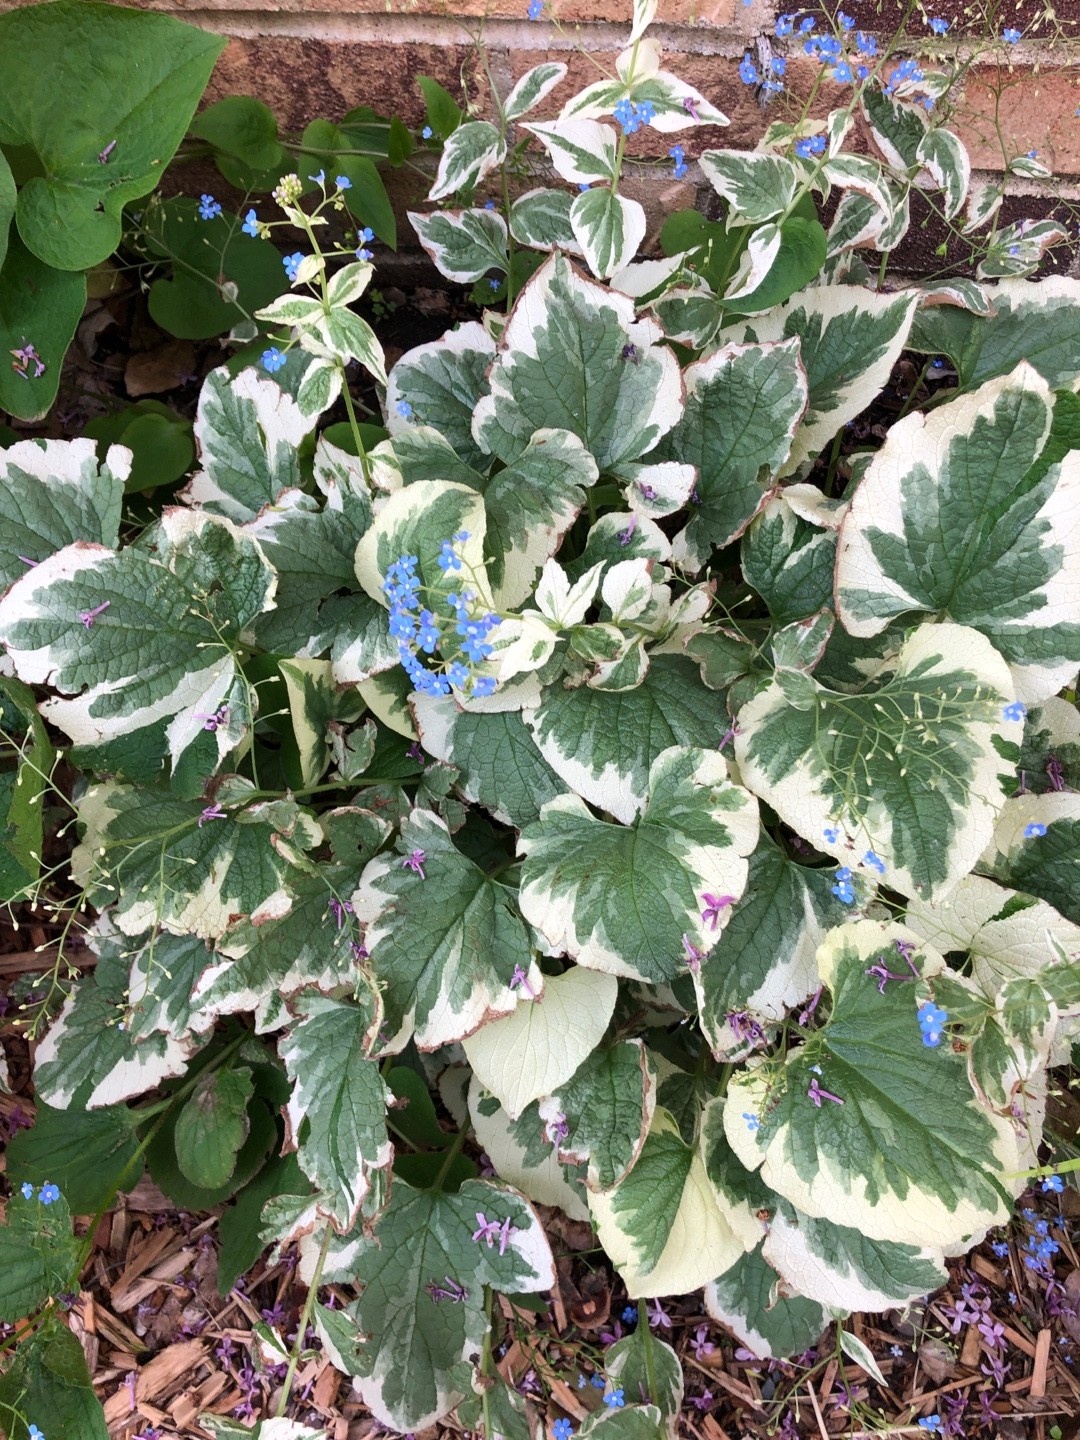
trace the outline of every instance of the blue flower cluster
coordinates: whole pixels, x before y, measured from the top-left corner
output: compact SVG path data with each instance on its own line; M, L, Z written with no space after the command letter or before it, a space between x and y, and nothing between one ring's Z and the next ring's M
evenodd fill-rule
M1049 1227L1047 1221L1037 1221L1035 1228L1035 1233L1028 1236L1025 1244L1024 1263L1027 1269L1038 1271L1048 1270L1053 1256L1059 1252L1060 1245L1048 1235Z
M855 896L852 873L849 867L844 866L837 869L836 874L836 882L831 888L832 893L845 905L854 904Z
M655 117L655 107L653 102L647 100L638 105L627 98L622 98L613 109L613 118L621 125L624 135L634 134L640 127L649 125Z
M683 178L687 173L688 167L685 161L685 155L684 148L680 145L675 145L669 151L669 156L674 160L674 176L677 180Z
M823 154L826 147L825 137L821 134L801 139L795 143L795 153L799 158L808 160Z
M477 698L493 694L496 682L492 676L477 674L475 670L489 658L494 650L487 638L501 621L494 613L469 614L476 596L469 590L444 596L450 619L420 605L421 580L415 571L419 561L415 555L403 555L388 567L382 588L390 604L389 633L398 641L400 662L419 693L437 696L448 696L453 688ZM468 533L463 531L443 542L437 561L444 574L462 569L462 561L454 547L468 539ZM420 657L419 652L431 657L438 649L450 657L439 670L432 670Z
M60 1198L60 1190L56 1185L47 1181L40 1189L38 1196L41 1203L47 1206L52 1204ZM20 1189L23 1198L28 1200L33 1198L34 1188L30 1182L23 1182Z
M931 1001L919 1007L918 1015L920 1028L922 1032L924 1046L933 1048L939 1045L943 1036L945 1026L948 1022L948 1014L945 1010L935 1006Z

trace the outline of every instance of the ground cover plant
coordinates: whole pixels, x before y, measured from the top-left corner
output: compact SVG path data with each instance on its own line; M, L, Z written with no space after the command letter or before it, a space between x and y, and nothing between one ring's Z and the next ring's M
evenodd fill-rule
M727 123L706 97L665 70L640 3L616 74L571 97L554 120L529 119L566 73L556 62L530 70L482 121L429 88L431 138L443 140L429 200L464 202L409 217L442 274L504 304L386 365L377 333L358 310L373 277L373 228L340 231L355 181L332 167L278 176L273 204L244 209L241 237L285 277L253 318L269 336L257 358L207 375L193 426L199 457L172 505L131 504L131 449L89 438L13 443L1 453L2 878L9 903L61 917L52 975L14 988L33 1053L37 1122L10 1145L0 1256L0 1320L8 1324L0 1422L16 1440L108 1433L66 1315L97 1226L72 1228L149 1174L187 1212L223 1205L217 1285L224 1291L264 1253L295 1253L308 1294L291 1345L273 1313L256 1328L264 1363L283 1367L276 1415L255 1426L264 1440L321 1436L285 1413L311 1330L381 1425L410 1433L449 1416L486 1435L529 1436L536 1410L496 1369L492 1328L502 1298L535 1305L557 1278L543 1206L590 1225L636 1312L690 1292L757 1357L799 1356L836 1323L835 1351L885 1381L846 1315L902 1309L946 1283L947 1265L1007 1222L1023 1190L1064 1193L1076 1146L1043 1149L1051 1068L1068 1063L1080 1005L1080 730L1073 687L1080 662L1080 283L1031 277L1066 234L1054 223L998 225L1001 191L971 190L966 149L943 121L956 71L900 57L847 21L782 16L777 41L799 39L839 98L828 117L774 120L755 152L706 148L699 163L724 203L723 220L671 216L661 259L638 260L645 217L620 190L629 137L645 126L671 136ZM611 1335L580 1435L676 1435L686 1380L673 1346L643 1322ZM976 273L896 288L880 283L918 196L937 207ZM924 358L905 410L874 448L840 450L905 353ZM535 143L566 187L518 185L523 145ZM1022 1264L1050 1281L1059 1243L1038 1220ZM746 57L744 81L783 92L783 64ZM352 388L361 373L381 396L382 426L364 422ZM856 115L873 133L877 158L851 149ZM209 1417L212 1434L253 1433L234 1418ZM967 1320L994 1328L973 1289ZM549 1406L555 1440L578 1428ZM203 223L226 220L204 194Z

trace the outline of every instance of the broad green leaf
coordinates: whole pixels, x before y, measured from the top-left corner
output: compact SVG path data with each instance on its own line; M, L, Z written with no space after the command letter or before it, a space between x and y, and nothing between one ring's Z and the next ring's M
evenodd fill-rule
M170 721L166 734L174 761L203 731L206 719L226 700L232 702L238 667L228 644L272 603L275 578L257 547L226 521L174 508L162 516L157 560L143 548L129 547L115 553L101 546L76 543L48 557L20 578L0 601L0 632L19 677L30 684L48 683L60 693L43 702L41 714L64 730L76 744L99 744L139 730L166 716ZM234 714L235 727L216 732L220 756L241 737L244 717Z
M412 1035L421 1049L431 1049L464 1038L490 1019L511 1013L521 1001L521 991L510 987L514 972L519 967L535 992L541 988L540 970L533 964L529 933L507 890L455 847L444 822L432 812L417 809L402 826L401 853L386 853L367 864L352 900L358 923L366 926L365 943L385 1004L386 1052L400 1050ZM405 863L420 851L419 871Z
M764 153L733 150L706 150L699 156L699 163L707 179L731 207L728 219L728 225L756 225L771 219L785 211L791 203L800 180L800 171L793 162L783 157Z
M481 279L492 269L505 271L508 265L506 221L495 211L468 209L459 211L439 211L428 215L408 211L408 218L420 241L421 245L441 274L458 283L469 283Z
M40 160L40 171L21 186L16 219L23 242L46 263L66 271L84 270L108 258L120 245L122 207L154 190L178 146L225 42L222 38L161 15L69 0L9 12L0 22L0 83L7 100L0 126L0 145L30 147ZM71 104L72 86L81 98L78 107Z
M44 1102L66 1110L78 1093L78 1102L86 1110L107 1107L155 1089L163 1080L184 1073L195 1046L189 1035L156 1033L144 1037L133 1033L128 1005L129 960L120 937L104 934L91 936L91 946L97 958L94 968L80 979L36 1051L34 1071L36 1093Z
M192 422L158 401L146 398L112 415L97 417L86 425L83 433L97 442L99 459L114 442L131 451L130 471L122 487L127 494L174 486L194 466L195 452Z
M0 898L7 900L29 897L41 871L44 827L43 809L55 763L55 752L45 726L38 713L34 693L16 679L0 676L0 737L3 754L14 759L14 768L0 773Z
M623 1180L640 1155L656 1106L656 1078L641 1040L631 1039L594 1049L567 1081L555 1087L550 1096L541 1101L539 1112L550 1133L559 1135L557 1142L559 1158L566 1164L587 1164L586 1183L591 1189L608 1189ZM566 1135L561 1135L561 1121L565 1121Z
M298 659L282 661L279 668L288 692L290 718L300 757L300 780L303 787L317 785L331 762L329 728L332 723L350 722L358 718L364 707L359 695L335 688L329 660Z
M207 938L220 936L235 918L263 911L268 919L286 907L289 900L282 887L290 866L270 843L271 835L295 830L294 840L311 845L320 833L312 823L294 815L291 820L281 817L273 804L255 804L200 823L204 803L173 799L168 793L106 782L88 789L77 804L83 834L72 858L72 870L103 902L115 898L114 922L124 934L136 935L156 924L176 934L192 934Z
M614 977L574 966L561 975L545 977L542 993L503 1018L493 1020L463 1041L466 1056L480 1082L497 1097L511 1118L516 1120L529 1103L556 1090L574 1074L603 1038L615 1008L618 986Z
M594 182L610 183L615 175L616 159L616 132L611 125L602 125L591 119L562 119L552 122L536 122L522 126L541 141L556 172L562 179L577 185L588 185Z
M132 1114L124 1105L96 1111L72 1109L56 1110L38 1097L33 1126L13 1134L6 1151L6 1178L15 1191L26 1181L39 1188L46 1183L56 1183L74 1213L91 1215L111 1202L117 1191L130 1190L143 1175L144 1161L138 1152L138 1139Z
M506 157L505 141L495 126L488 121L466 121L445 138L435 182L428 193L428 201L440 200L464 190L470 190Z
M807 840L873 881L879 872L891 888L928 899L945 893L971 870L991 836L1004 800L999 779L1003 766L996 742L1018 739L1022 722L1006 719L1003 708L1012 690L1007 664L978 632L950 624L927 625L912 632L900 651L896 670L879 687L848 696L818 688L804 709L791 704L776 681L739 710L734 748L744 783Z
M220 1295L228 1294L238 1278L254 1265L262 1251L263 1244L259 1231L259 1222L263 1207L271 1198L286 1194L309 1196L310 1183L300 1170L294 1155L273 1157L237 1195L234 1203L224 1210L219 1219L217 1233L218 1245L217 1290Z
M47 1204L40 1199L40 1189L29 1199L20 1193L12 1195L6 1206L5 1225L0 1228L0 1321L13 1324L35 1314L50 1296L57 1296L68 1291L75 1276L80 1245L73 1233L70 1207L62 1194Z
M110 1440L101 1403L94 1391L82 1347L73 1332L55 1321L44 1325L22 1342L8 1369L0 1381L0 1413L31 1417L42 1435L79 1436L79 1440ZM12 1440L22 1440L30 1431L13 1425L9 1430Z
M238 1154L249 1133L247 1107L253 1093L253 1081L250 1069L245 1066L219 1068L202 1075L178 1114L174 1134L177 1162L187 1179L197 1186L213 1189L226 1183L232 1175Z
M641 1320L631 1333L608 1348L604 1357L605 1369L612 1387L621 1387L632 1402L645 1398L656 1406L664 1423L662 1432L674 1438L683 1400L684 1384L682 1363L672 1347L652 1333L647 1320Z
M385 409L387 426L392 438L415 422L435 427L446 437L459 457L473 468L486 464L485 452L472 437L472 415L478 400L488 391L486 373L496 354L495 345L481 324L470 321L446 333L438 340L408 350L389 372ZM402 417L399 408L404 403L412 409Z
M829 1314L819 1303L781 1289L779 1277L757 1249L746 1254L705 1289L705 1308L712 1317L732 1330L753 1353L761 1359L799 1355L818 1341L830 1320Z
M589 1193L590 1211L601 1243L622 1278L631 1299L681 1294L698 1288L734 1264L745 1247L729 1225L708 1180L700 1152L682 1141L672 1116L658 1109L638 1160L627 1176L613 1190Z
M417 696L413 705L423 747L431 755L461 770L461 790L466 799L490 811L497 819L518 829L538 818L542 805L568 789L540 754L519 711L461 710L452 699Z
M702 568L714 548L724 548L740 535L766 501L775 476L787 457L795 429L806 402L806 380L796 340L778 344L725 346L685 369L686 402L682 418L653 453L659 459L692 463L698 469L690 521L675 541L674 558L693 571Z
M862 478L840 532L836 576L839 619L857 637L876 636L895 617L912 611L933 613L981 631L1011 665L1019 694L1029 702L1049 697L1074 676L1080 661L1080 595L1074 577L1080 564L1080 532L1073 495L1080 486L1080 450L1063 455L1050 436L1055 409L1051 390L1032 367L1024 365L926 415L916 414L894 425Z
M1012 1207L1008 1177L1021 1170L1019 1142L1010 1122L981 1108L968 1080L964 1059L946 1045L927 1049L918 1030L916 984L897 981L880 986L871 965L897 958L895 940L911 941L913 933L895 924L859 921L829 932L818 952L818 967L833 1004L827 1023L788 1055L782 1068L746 1070L732 1078L725 1103L724 1126L730 1145L746 1166L761 1169L762 1180L805 1214L823 1219L839 1215L866 1238L941 1249L966 1242L972 1233L1003 1222ZM922 947L913 958L921 974L941 970L941 957Z
M1071 921L1080 924L1080 897L1076 882L1080 860L1080 797L1066 792L1023 796L1006 802L990 840L980 860L980 869L1005 884L1045 900Z
M529 69L517 81L502 105L505 119L512 122L535 108L565 77L568 67L564 64L556 62L546 62Z
M119 533L121 499L131 464L131 453L120 446L110 446L104 463L99 465L92 440L19 441L0 452L0 587L6 588L45 558L77 540L114 547Z
M696 663L676 654L654 656L641 685L626 691L599 690L586 685L566 689L560 681L546 689L540 707L523 715L540 752L561 780L587 801L628 824L643 807L648 788L650 765L671 745L718 744L729 722L716 697L701 684ZM627 745L627 736L634 736L634 745Z
M732 906L731 915L718 944L693 975L701 1029L717 1057L743 1051L746 1038L732 1027L732 1016L746 1016L764 1027L782 1020L789 1009L813 993L819 983L814 955L829 923L838 923L843 907L829 894L833 871L812 870L789 859L764 833L749 860L749 873L743 898Z
M799 338L808 387L808 405L782 473L789 474L820 451L848 420L853 419L878 396L905 345L918 297L915 292L879 293L848 285L821 285L790 300L785 306L747 321L745 331L730 338L763 341Z
M1024 279L1005 279L992 287L993 315L981 315L949 304L924 308L917 313L910 338L912 349L934 354L946 353L957 368L961 389L972 389L996 377L1011 373L1022 360L1028 362L1053 389L1071 385L1080 373L1080 279L1054 275L1036 282Z
M599 278L606 278L627 266L637 253L645 236L646 220L644 208L637 202L602 186L581 192L573 201L569 217L574 236L591 271Z
M566 952L584 966L654 983L672 980L685 971L689 945L701 953L711 949L719 937L703 920L704 894L712 890L738 898L746 887L747 856L758 839L758 810L748 793L728 780L726 763L718 753L675 746L660 753L650 769L647 803L633 825L610 824L596 818L576 795L560 797L544 805L539 822L523 830L519 847L525 854L519 900L523 913L557 952Z
M782 490L765 507L743 535L741 549L743 575L767 604L773 622L780 626L805 618L831 602L836 553L836 535L834 530L813 525L798 516Z
M29 338L44 369L40 376L33 359L24 366L0 365L0 407L22 420L38 420L46 414L55 400L61 378L63 362L86 303L87 285L84 273L57 270L30 252L13 229L0 273L0 348L6 355L25 347Z
M455 1194L413 1190L402 1181L393 1186L389 1206L377 1222L371 1239L357 1238L356 1273L363 1276L363 1294L349 1309L362 1335L371 1337L359 1352L357 1387L360 1397L378 1419L398 1430L421 1430L448 1413L465 1394L459 1379L470 1372L461 1363L463 1356L479 1351L487 1326L483 1290L488 1285L507 1295L548 1289L555 1281L553 1259L540 1223L531 1207L513 1191L471 1179ZM508 1241L501 1255L499 1242L472 1241L479 1213L500 1226L509 1220ZM462 1298L439 1298L449 1279Z
M778 1272L787 1288L828 1308L850 1311L881 1311L905 1305L911 1300L929 1294L948 1281L941 1250L864 1237L858 1229L844 1226L829 1218L813 1218L782 1204L773 1216L762 1249L762 1257Z
M286 1110L291 1142L297 1146L300 1166L321 1192L316 1205L341 1235L349 1231L360 1218L361 1206L372 1185L371 1172L388 1169L393 1153L386 1129L386 1106L390 1095L380 1075L377 1062L367 1058L380 1018L370 998L360 1005L305 990L292 1002L296 1021L278 1045L294 1088Z
M314 421L304 416L293 399L272 380L260 377L255 369L249 367L233 378L221 367L210 373L201 390L195 428L202 464L182 494L188 502L241 523L254 519L263 507L275 503L283 491L301 484L297 450Z
M576 1182L572 1169L562 1163L550 1130L541 1119L536 1105L529 1105L517 1122L512 1122L495 1097L488 1095L474 1075L468 1089L468 1112L477 1141L489 1159L498 1177L519 1190L533 1202L558 1207L572 1220L588 1221L589 1214L580 1185Z
M828 240L825 230L817 219L793 213L779 225L779 242L774 251L771 263L753 289L749 289L749 280L745 280L737 298L728 290L721 301L724 312L730 314L753 314L765 311L788 300L790 296L818 278L826 260ZM748 245L755 243L752 237Z
M16 209L17 197L16 185L7 159L5 157L0 160L0 268L2 268L7 254L11 224Z
M551 251L556 248L580 257L581 251L570 224L570 213L573 197L565 190L539 188L527 192L516 199L511 206L509 221L510 232L517 243L534 248Z
M278 140L278 126L273 111L261 101L251 96L232 95L215 102L200 112L190 124L189 133L256 170L269 169L280 162L283 152Z
M514 306L488 378L491 391L476 405L473 428L477 441L508 464L522 453L536 430L552 427L569 430L580 438L603 473L645 455L681 415L681 378L672 352L656 343L661 333L649 320L635 321L632 302L579 275L564 256L553 255L532 278ZM628 344L635 347L631 358L624 353Z

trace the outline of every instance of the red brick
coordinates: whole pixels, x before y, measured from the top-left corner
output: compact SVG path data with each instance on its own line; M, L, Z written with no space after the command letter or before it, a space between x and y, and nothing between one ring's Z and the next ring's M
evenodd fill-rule
M1075 70L1045 70L1039 73L1027 69L985 66L973 71L966 82L963 98L952 126L968 146L974 167L1000 171L1007 159L1036 148L1042 161L1058 175L1080 174L1080 118L1075 114L1080 103L1080 74ZM996 108L1001 134L1000 140L994 122ZM1006 147L1007 155L1002 156L1002 139Z

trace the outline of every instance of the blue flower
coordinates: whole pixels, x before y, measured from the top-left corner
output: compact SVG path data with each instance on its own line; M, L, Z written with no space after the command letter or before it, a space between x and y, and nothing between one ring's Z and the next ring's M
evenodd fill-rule
M299 268L303 261L306 257L300 252L295 252L291 255L283 257L282 262L288 278L291 282L295 282Z
M684 148L677 144L669 150L668 154L674 161L674 174L675 178L682 178L687 172L688 168L685 162L685 155Z
M851 83L853 77L853 73L850 65L845 60L833 68L832 77L835 82L841 84Z
M23 1182L20 1188L23 1198L29 1200L33 1198L34 1191L33 1186L30 1182Z
M530 0L527 11L528 18L532 21L537 21L541 19L543 11L543 5L542 0Z
M946 1011L935 1006L931 1002L920 1006L918 1013L919 1024L922 1032L924 1047L936 1048L940 1044L944 1031L944 1027L949 1017Z
M1043 1179L1041 1185L1042 1192L1061 1194L1063 1191L1063 1181L1060 1175L1055 1174Z
M856 49L861 54L868 57L874 57L877 53L877 43L874 37L860 31L856 33L855 40Z
M496 278L489 278L488 283L489 287L494 291L498 291L500 289L502 282Z
M853 18L840 11L837 15L837 21L843 31L848 31L854 28L855 22Z
M473 682L472 695L477 698L483 698L492 695L496 687L496 682L493 676L481 676L475 678Z
M365 226L364 228L357 231L357 239L362 244L370 244L375 240L375 236L371 227Z
M750 52L746 52L739 66L739 76L745 85L757 85L760 80L758 72L751 59Z
M808 160L825 152L825 136L817 135L796 141L795 152L799 158ZM829 832L825 831L826 838L831 844L836 842L829 839Z
M437 559L438 565L444 572L461 569L462 563L460 558L453 549L453 541L444 539L441 546L441 551Z
M777 75L783 75L786 71L787 62L785 57L779 56L773 56L770 62L772 72Z
M836 882L831 888L832 893L844 904L853 904L855 896L852 881L852 873L847 866L836 869Z
M28 1440L45 1440L44 1433L38 1428L36 1424L30 1424L28 1430Z
M1030 822L1024 827L1024 838L1035 838L1045 836L1047 832L1047 826L1040 822Z
M619 1387L604 1397L604 1403L612 1409L623 1408L625 1404L623 1388Z
M413 408L409 402L405 400L399 400L395 407L397 414L403 418L408 418L412 416L413 412Z
M553 1440L569 1440L575 1431L571 1421L567 1418L561 1417L554 1422L552 1428ZM539 3L539 0L534 0L534 3Z
M946 34L950 27L950 22L940 17L930 18L928 23L932 32L937 35L942 35Z
M488 198L484 203L484 209L489 211L496 209L494 199Z
M1021 31L1013 27L1006 27L1002 32L1002 40L1009 44L1016 44L1021 38Z
M1030 1207L1024 1207L1020 1212L1023 1219L1030 1223L1034 1222L1036 1218L1036 1213L1034 1209Z
M636 113L640 123L647 126L650 125L655 118L655 106L651 100L647 100L636 106Z
M259 226L256 212L253 208L248 211L243 224L241 228L243 232L256 239L259 234Z
M216 201L212 195L202 193L198 208L200 217L207 221L222 215L222 205Z
M800 34L806 35L812 33L814 26L814 21L812 17L805 17L800 23L798 28Z
M335 176L335 184L338 190L344 191L352 188L352 183L348 176L342 175Z
M874 869L880 874L884 874L887 868L885 863L873 850L869 850L863 857L863 863Z
M994 1242L991 1247L994 1254L999 1258L1003 1258L1007 1256L1009 1252L1009 1247L1007 1242Z
M50 1205L60 1198L60 1192L57 1186L51 1183L47 1183L41 1187L39 1194L39 1198L42 1204L47 1206Z
M637 1307L631 1305L627 1305L622 1312L621 1317L622 1321L627 1324L635 1324L638 1319L638 1312Z
M311 181L322 186L325 181L325 169L320 169L317 173L308 177Z
M601 1375L593 1375L590 1382L593 1388L600 1389L604 1389L607 1383Z
M433 138L433 131L430 125L425 125L421 132L422 139L429 140Z
M261 355L261 361L265 369L270 373L274 373L282 368L286 363L288 356L275 346L271 346Z
M424 608L420 613L416 642L419 648L427 654L433 654L441 637L433 612Z
M1004 719L1008 721L1021 721L1026 717L1027 711L1026 707L1021 701L1014 701L1004 707L1003 712ZM936 365L942 362L935 362Z
M942 1421L939 1414L935 1413L929 1416L919 1418L918 1422L918 1426L923 1429L932 1432L943 1433Z
M775 28L775 35L779 38L785 38L789 36L793 33L795 17L791 14L784 14L777 17Z
M579 192L583 193L589 190L591 187L589 182L578 182L578 188Z
M370 261L373 257L373 252L368 248L361 246L356 249L355 254L357 259L361 261Z
M742 1112L742 1117L746 1122L748 1130L752 1133L756 1131L760 1128L760 1120L757 1115L749 1112Z

